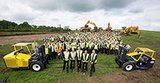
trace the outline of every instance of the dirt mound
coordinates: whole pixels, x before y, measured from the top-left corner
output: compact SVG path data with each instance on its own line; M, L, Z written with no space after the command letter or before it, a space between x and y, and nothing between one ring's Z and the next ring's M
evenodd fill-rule
M12 36L0 37L0 45L9 44L11 44L19 42L25 42L34 41L38 41L44 39L46 37L51 37L49 36L54 35L57 33L53 34L43 34L29 35L16 36Z

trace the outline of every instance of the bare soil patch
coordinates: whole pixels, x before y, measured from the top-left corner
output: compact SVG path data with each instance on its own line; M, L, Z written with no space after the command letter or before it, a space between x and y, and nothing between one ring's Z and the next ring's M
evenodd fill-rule
M58 34L56 33L52 34L40 34L32 35L28 35L14 36L10 36L0 37L0 45L9 44L11 44L19 42L25 42L34 41L38 41L44 39L45 37L49 37L53 35Z

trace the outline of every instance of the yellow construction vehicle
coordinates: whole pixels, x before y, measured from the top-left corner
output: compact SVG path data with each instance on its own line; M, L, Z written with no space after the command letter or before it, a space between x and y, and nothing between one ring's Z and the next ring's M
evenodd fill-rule
M122 27L122 29L120 31L121 34L124 35L137 34L139 39L140 35L140 31L138 26L131 26L129 27Z
M84 27L80 27L80 31L83 32L90 32L91 30L91 28Z
M120 29L120 34L123 35L129 35L130 33L130 32L129 28L125 27L122 27L121 31Z
M88 20L84 27L80 27L80 31L84 32L88 32L91 31L91 28L87 25L90 24L94 26L94 29L92 30L97 31L97 27L95 23L89 20Z
M138 34L139 37L140 35L139 27L137 26L131 26L129 27L132 34Z
M45 50L43 49L45 49L44 45L43 45L39 47L38 46L37 52L36 52L32 50L32 45L34 44L30 43L18 43L13 45L14 49L14 51L4 56L3 58L6 65L6 67L11 68L22 68L26 67L34 71L39 71L45 68L46 67L46 63L45 52L44 54Z

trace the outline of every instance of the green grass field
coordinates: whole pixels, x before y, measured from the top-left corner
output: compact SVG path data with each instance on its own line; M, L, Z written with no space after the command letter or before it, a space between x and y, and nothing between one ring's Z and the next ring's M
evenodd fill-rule
M51 63L47 65L49 66L48 67L42 71L38 72L34 72L26 69L10 69L6 72L6 76L8 76L8 83L56 83L58 82L63 83L65 82L70 83L74 82L79 83L84 83L91 78L89 76L89 71L86 75L82 75L82 73L81 72L77 72L75 68L75 71L71 73L72 72L66 73L67 72L62 72L62 68L63 62L60 60L54 60L49 62ZM147 47L152 49L156 51L157 53L160 52L160 32L142 31L141 32L142 35L140 39L137 38L137 35L135 35L124 37L122 38L124 43L130 44L132 48L131 50L135 49L137 47ZM92 79L96 79L98 82L103 83L99 77L102 77L109 74L120 72L122 72L122 70L115 64L114 60L115 56L114 55L98 54L98 61L96 65L96 71L93 75ZM11 45L0 45L0 50L1 56L2 56L12 51ZM1 58L0 63L0 70L2 71L5 67L4 63L3 62ZM0 77L1 78L3 78L4 75L1 72ZM156 64L155 66L158 67L160 67L160 66Z

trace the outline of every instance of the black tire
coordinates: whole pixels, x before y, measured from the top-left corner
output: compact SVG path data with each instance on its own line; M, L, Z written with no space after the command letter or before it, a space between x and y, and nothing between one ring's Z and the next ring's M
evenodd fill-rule
M35 63L31 63L29 67L31 70L36 72L40 71L44 69L44 64L41 62L33 62Z
M135 65L130 62L125 62L122 67L123 70L128 71L132 71L135 67Z
M122 67L121 63L119 62L117 57L116 56L115 61L118 65L118 67Z

